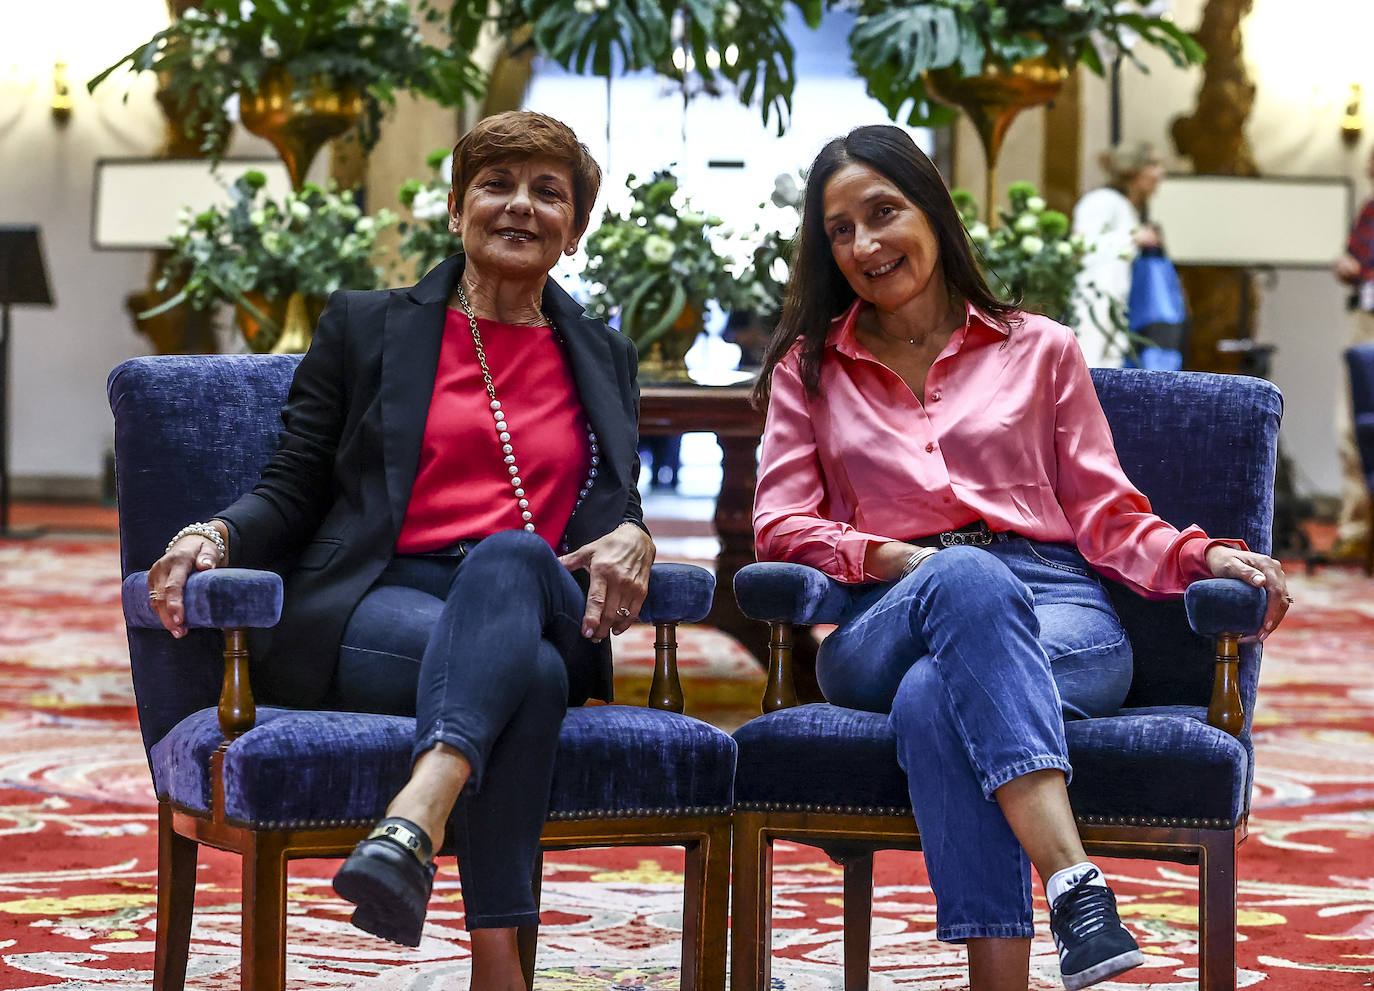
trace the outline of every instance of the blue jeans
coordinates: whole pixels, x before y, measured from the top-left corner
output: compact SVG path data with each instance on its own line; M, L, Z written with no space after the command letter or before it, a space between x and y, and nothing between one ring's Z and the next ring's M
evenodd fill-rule
M569 700L569 679L564 659L545 633L556 624L578 630L585 607L585 594L543 539L520 530L487 536L464 555L444 553L396 556L352 613L342 640L332 703L344 709L416 716L415 758L441 741L456 748L471 764L471 777L450 818L450 838L457 850L468 929L538 924L532 877L547 808L559 733Z
M1115 714L1127 694L1132 676L1131 647L1102 585L1078 553L1070 547L1016 538L986 547L953 547L940 551L902 581L860 588L843 624L823 642L816 665L819 684L832 704L890 714L937 905L937 937L955 943L971 938L1029 938L1033 933L1029 862L992 793L1013 778L1044 768L1071 773L1064 734L1064 720Z

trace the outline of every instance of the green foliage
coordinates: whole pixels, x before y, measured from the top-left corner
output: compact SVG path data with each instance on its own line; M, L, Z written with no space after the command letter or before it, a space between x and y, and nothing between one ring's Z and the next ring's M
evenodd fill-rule
M214 206L198 214L183 210L177 231L171 236L171 254L156 288L163 290L179 284L178 293L146 316L186 303L198 311L220 303L241 303L247 293L261 293L269 300L284 300L296 291L308 297L326 297L337 289L376 289L382 285L381 272L370 262L378 232L396 221L395 216L385 209L373 217L363 215L350 194L308 183L279 203L264 194L265 176L250 170L230 187L232 203L226 208Z
M1142 0L928 0L914 4L907 0L857 0L858 18L849 38L853 62L872 96L881 102L895 121L909 103L906 119L909 124L936 126L950 121L955 112L929 98L921 74L957 65L961 75L977 75L988 62L1006 66L1028 58L1045 56L1067 67L1081 63L1100 75L1105 71L1097 45L1121 51L1143 68L1131 49L1134 33L1145 43L1163 50L1177 66L1202 62L1205 53L1193 38L1166 19L1145 15Z
M588 313L606 320L618 313L620 330L635 341L642 354L689 309L702 315L711 299L724 309L733 309L744 301L726 260L712 245L711 232L721 226L721 219L695 210L681 194L673 172L661 169L647 182L637 184L633 174L626 180L633 200L627 216L608 210L585 244L589 260L582 277L592 285Z
M483 91L484 77L467 55L471 48L452 45L446 49L426 44L406 2L397 0L206 0L89 81L88 90L93 90L120 67L158 72L190 136L200 134L203 149L216 161L222 156L230 133L224 105L229 96L255 90L269 69L279 66L289 74L303 96L317 80L328 86L354 85L362 95L365 111L361 137L369 148L375 141L383 111L394 103L396 90L414 91L451 106ZM441 17L428 0L419 0L418 14L429 22Z
M737 279L743 298L742 306L750 311L763 327L770 329L775 326L781 312L795 248L795 236L775 230L764 231L757 225L747 238L755 244L748 264ZM782 173L776 177L770 200L775 207L793 209L799 226L804 202L805 171L798 174Z
M1000 225L990 228L979 219L981 213L973 196L960 188L951 192L987 284L999 298L1072 326L1091 323L1114 347L1129 353L1142 340L1129 333L1125 310L1094 286L1078 281L1084 257L1092 247L1082 236L1071 233L1070 218L1061 212L1048 209L1032 184L1018 181L1007 188L1008 210L999 215ZM1099 315L1106 316L1106 325L1099 324Z
M412 220L402 220L397 227L402 236L397 252L404 258L414 262L417 274L422 274L462 248L462 240L449 229L448 196L451 186L448 167L450 151L438 148L426 157L426 164L435 172L428 181L409 179L398 190L398 198L404 208L410 212Z
M780 134L788 121L795 82L794 51L782 28L789 3L800 10L809 26L818 26L824 8L836 0L491 0L456 0L450 12L450 28L456 44L476 44L484 24L491 24L499 37L522 40L570 71L608 78L616 72L650 68L679 79L683 73L673 65L673 52L679 45L692 56L693 70L709 83L720 77L734 86L742 103L752 105L757 99L765 123L773 119Z

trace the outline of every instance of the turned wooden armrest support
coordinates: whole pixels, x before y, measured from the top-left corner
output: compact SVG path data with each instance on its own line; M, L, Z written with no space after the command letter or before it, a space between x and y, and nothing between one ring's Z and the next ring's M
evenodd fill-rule
M677 667L676 622L655 622L655 667L648 700L648 707L679 713L684 712L685 702Z
M249 677L249 654L245 629L240 628L224 629L224 674L218 708L218 721L227 742L251 730L255 724L256 710Z
M794 628L792 622L769 622L770 633L768 674L762 701L762 712L768 713L797 705L793 667L793 644Z
M1208 710L1208 723L1235 737L1239 737L1244 725L1245 715L1240 695L1239 678L1239 634L1222 633L1215 636L1216 661L1212 694Z

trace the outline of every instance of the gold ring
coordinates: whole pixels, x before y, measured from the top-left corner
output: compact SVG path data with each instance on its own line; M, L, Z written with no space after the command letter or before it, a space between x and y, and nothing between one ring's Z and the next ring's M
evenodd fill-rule
M157 601L162 597L159 591L155 589L149 589L149 601Z
M631 614L629 609L622 606L616 610L616 615L622 617L629 617Z
M1285 595L1284 597L1286 602L1290 604L1294 602L1294 598L1290 595Z

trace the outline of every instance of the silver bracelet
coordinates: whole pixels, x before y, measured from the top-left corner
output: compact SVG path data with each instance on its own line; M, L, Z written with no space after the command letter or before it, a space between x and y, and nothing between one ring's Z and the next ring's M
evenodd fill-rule
M899 580L910 575L925 561L937 553L940 548L928 547L921 547L912 553L899 575Z
M164 554L168 553L177 542L186 536L193 535L201 536L212 541L216 546L218 553L217 565L225 560L227 553L225 542L217 528L208 522L196 522L183 527L169 542L164 550Z

